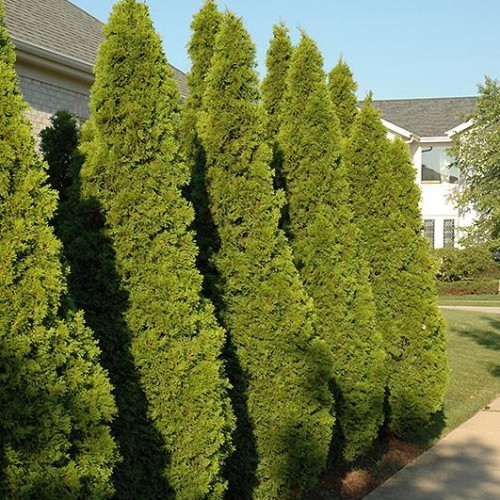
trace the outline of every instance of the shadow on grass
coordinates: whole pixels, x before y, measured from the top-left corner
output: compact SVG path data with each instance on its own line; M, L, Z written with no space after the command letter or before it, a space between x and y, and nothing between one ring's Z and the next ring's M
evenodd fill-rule
M500 320L489 315L490 316L481 316L481 319L485 321L491 328L491 330L485 330L482 328L478 330L470 330L470 328L460 327L457 328L457 332L463 337L474 340L479 345L488 349L497 351L500 350Z
M500 377L500 365L498 364L490 364L488 367L488 371L494 376L496 377Z
M113 480L116 491L115 499L163 499L173 497L172 492L164 477L164 473L168 464L168 457L164 451L162 439L147 415L148 403L140 384L140 379L131 354L131 334L124 317L128 308L128 294L122 287L115 263L115 254L110 240L104 232L105 221L98 199L82 199L79 174L81 165L79 160L73 167L73 182L69 190L68 200L61 204L55 224L57 234L63 243L64 254L70 269L68 280L69 291L77 308L84 310L86 322L94 332L102 351L101 364L107 371L114 389L114 396L119 412L112 425L112 432L119 446L123 461L115 468Z

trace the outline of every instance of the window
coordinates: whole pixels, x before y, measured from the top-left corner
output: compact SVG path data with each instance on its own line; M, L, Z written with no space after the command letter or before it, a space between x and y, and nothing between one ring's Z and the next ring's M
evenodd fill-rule
M425 219L424 222L424 233L429 239L431 243L431 245L434 249L435 243L434 245L435 231L435 220L433 219Z
M443 229L443 248L450 248L454 247L455 241L455 219L445 219Z
M441 183L449 183L454 184L458 182L458 170L454 163L454 158L448 155L447 148L440 146L433 147L422 147L422 169L421 178L422 182Z

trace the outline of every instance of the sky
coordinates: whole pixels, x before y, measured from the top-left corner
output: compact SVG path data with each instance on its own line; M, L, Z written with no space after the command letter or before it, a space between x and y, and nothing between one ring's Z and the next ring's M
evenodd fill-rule
M299 38L299 29L305 30L317 43L324 57L326 71L330 70L341 56L350 66L358 85L358 97L362 98L371 90L376 99L420 98L467 96L477 95L477 85L484 81L485 75L500 79L500 0L422 0L418 1L398 0L218 0L220 10L228 9L241 17L256 46L258 68L261 78L265 73L265 56L272 34L273 24L283 21L290 29L295 44ZM155 27L162 37L167 57L170 63L186 73L190 65L186 47L191 35L190 26L192 18L202 6L202 0L147 0ZM114 0L70 0L75 4L102 21L106 22Z

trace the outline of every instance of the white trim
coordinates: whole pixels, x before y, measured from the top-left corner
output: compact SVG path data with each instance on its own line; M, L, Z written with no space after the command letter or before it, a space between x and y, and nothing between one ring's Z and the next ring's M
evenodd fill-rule
M48 69L58 73L61 73L71 78L86 82L90 84L94 82L93 66L90 64L41 47L19 39L13 38L12 40L16 49L16 54L18 61L31 65Z
M414 134L407 130L393 123L388 121L383 118L381 118L382 123L386 128L395 133L410 140L415 140L419 141L420 139L419 135Z
M459 125L450 130L445 132L446 135L450 138L454 135L458 133L460 133L466 130L471 127L472 127L473 123L474 123L472 119L466 122L462 123Z
M437 136L433 137L429 137L420 137L419 141L421 145L422 144L429 144L427 143L436 144L441 143L446 144L450 144L452 141L450 137L446 136L440 136L442 137Z

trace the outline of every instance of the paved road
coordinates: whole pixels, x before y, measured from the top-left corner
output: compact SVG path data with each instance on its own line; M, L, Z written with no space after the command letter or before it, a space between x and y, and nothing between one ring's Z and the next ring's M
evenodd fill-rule
M364 498L367 500L500 500L500 397L490 405L448 435L381 486Z
M500 307L480 306L455 306L441 305L440 308L443 309L457 310L466 311L480 312L496 314L500 314Z

